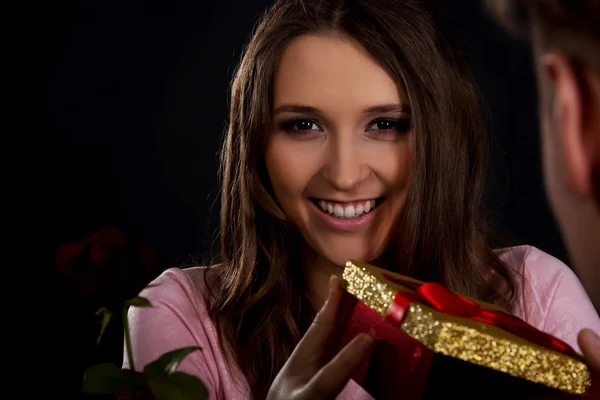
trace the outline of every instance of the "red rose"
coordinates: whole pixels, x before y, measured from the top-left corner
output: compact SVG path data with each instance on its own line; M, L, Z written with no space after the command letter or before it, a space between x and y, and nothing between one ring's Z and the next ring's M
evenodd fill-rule
M113 228L98 231L77 242L67 244L57 251L55 260L60 282L69 289L90 297L99 306L111 309L121 307L124 301L135 296L153 279L160 274L161 269L155 253L150 249L129 246L125 238L121 232Z

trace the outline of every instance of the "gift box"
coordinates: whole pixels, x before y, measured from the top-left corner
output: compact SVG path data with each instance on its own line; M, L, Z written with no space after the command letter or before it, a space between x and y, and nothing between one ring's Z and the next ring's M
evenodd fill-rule
M377 400L398 399L406 400L451 398L566 399L600 399L597 375L593 375L581 356L564 342L535 328L518 318L495 306L461 296L436 283L425 283L361 262L349 261L345 268L342 281L345 291L339 313L339 350L360 333L365 332L375 337L376 343L370 357L356 372L353 379Z

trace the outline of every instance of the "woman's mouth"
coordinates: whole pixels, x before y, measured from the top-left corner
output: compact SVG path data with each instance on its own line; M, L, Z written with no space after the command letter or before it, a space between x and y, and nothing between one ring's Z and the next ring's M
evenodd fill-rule
M350 202L335 202L322 199L310 198L311 201L324 213L336 219L347 220L356 219L367 214L377 207L384 199L382 196L378 198L369 200L362 200Z

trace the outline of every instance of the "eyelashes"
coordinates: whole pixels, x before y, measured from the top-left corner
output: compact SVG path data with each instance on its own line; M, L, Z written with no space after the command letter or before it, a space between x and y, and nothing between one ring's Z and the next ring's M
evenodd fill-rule
M402 136L408 133L411 128L411 120L407 117L394 118L386 117L373 119L365 126L364 131L368 136L377 137L382 136L387 138L392 137ZM317 120L310 118L294 118L282 121L278 125L279 130L292 135L299 136L313 135L324 130Z
M305 118L297 118L281 122L279 125L279 129L285 132L291 133L295 132L299 133L303 132L318 131L322 130L318 124L316 120Z
M411 127L411 123L410 119L405 117L406 118L379 118L371 122L368 129L371 131L375 130L382 131L395 131L400 134L405 134L409 132Z

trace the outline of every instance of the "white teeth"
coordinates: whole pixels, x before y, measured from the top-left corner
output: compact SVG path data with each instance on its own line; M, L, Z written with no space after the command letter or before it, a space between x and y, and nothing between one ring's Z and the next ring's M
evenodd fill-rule
M344 219L349 219L356 218L371 211L375 205L375 200L360 202L344 206L340 204L332 203L328 202L324 200L318 200L317 202L319 207L325 212L337 218Z
M340 205L336 204L333 208L333 214L337 217L343 217L344 215L344 210Z
M364 205L361 204L357 205L357 206L355 210L356 214L359 215L363 214L363 206Z
M353 206L351 204L344 209L344 216L347 218L351 218L355 216L355 210Z

